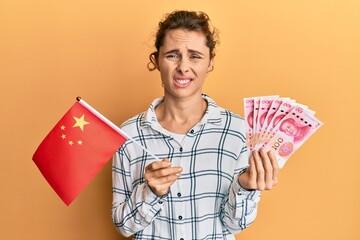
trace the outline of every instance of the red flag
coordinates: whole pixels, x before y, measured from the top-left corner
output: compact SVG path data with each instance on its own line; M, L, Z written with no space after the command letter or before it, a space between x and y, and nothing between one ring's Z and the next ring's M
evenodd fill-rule
M82 100L80 100L73 105L60 120L41 143L34 154L33 159L36 164L43 175L55 191L64 202L68 206L101 169L116 151L127 139L126 135L112 123L91 107Z

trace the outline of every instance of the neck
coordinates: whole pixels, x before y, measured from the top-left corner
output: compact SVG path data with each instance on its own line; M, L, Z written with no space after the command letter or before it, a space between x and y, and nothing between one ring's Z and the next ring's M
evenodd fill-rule
M194 126L198 123L206 112L207 106L206 100L204 100L200 94L190 99L179 99L169 98L165 97L162 103L156 107L155 111L159 122L161 126L171 132L185 134Z

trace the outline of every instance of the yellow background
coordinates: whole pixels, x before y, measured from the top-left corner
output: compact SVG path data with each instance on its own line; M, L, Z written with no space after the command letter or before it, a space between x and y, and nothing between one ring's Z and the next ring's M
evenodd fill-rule
M255 239L298 240L302 239L353 240L360 239L360 157L359 153L360 33L360 0L310 0L208 1L192 0L172 1L158 0L150 1L110 0L100 1L2 0L0 4L0 134L1 159L0 235L1 239L73 240L121 239L112 224L110 216L111 202L111 162L107 165L69 207L60 200L44 179L31 159L36 147L79 95L115 123L119 124L136 113L145 110L153 99L162 95L158 72L148 73L146 66L157 26L164 13L179 9L200 10L207 12L220 32L221 45L218 47L214 71L209 74L204 91L220 105L243 115L243 97L278 94L291 97L315 110L316 116L325 123L292 157L281 172L279 185L273 190L263 194L257 219L253 225L238 235L238 239Z

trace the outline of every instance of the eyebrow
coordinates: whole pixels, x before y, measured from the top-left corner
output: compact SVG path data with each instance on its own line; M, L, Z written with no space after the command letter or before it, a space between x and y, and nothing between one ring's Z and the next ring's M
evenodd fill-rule
M199 54L200 55L204 55L203 53L197 50L192 49L188 49L188 52L193 53ZM179 53L180 51L180 49L174 49L169 51L168 51L163 54Z

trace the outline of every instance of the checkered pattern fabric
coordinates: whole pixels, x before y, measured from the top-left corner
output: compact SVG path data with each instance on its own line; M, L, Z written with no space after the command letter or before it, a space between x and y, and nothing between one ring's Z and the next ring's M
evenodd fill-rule
M208 104L207 110L201 121L186 134L182 142L178 142L169 131L163 129L157 120L154 109L163 99L156 99L150 106L147 112L142 113L126 121L121 128L138 142L161 159L168 157L173 166L181 166L183 170L181 177L172 185L168 194L160 197L155 195L149 188L144 177L145 167L154 160L152 157L135 144L129 140L122 145L113 158L113 200L112 215L114 223L119 232L126 236L132 235L136 239L177 239L181 240L220 239L235 239L234 234L244 229L254 221L260 196L260 191L246 191L238 184L237 177L239 173L247 167L249 155L246 145L244 120L236 114L217 106L210 97L203 95Z

